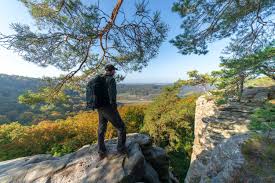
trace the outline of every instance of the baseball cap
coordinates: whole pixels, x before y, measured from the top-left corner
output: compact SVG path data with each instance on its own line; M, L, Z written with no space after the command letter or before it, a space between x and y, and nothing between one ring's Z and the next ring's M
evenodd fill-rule
M115 66L111 64L107 64L105 67L106 72L107 71L118 70Z

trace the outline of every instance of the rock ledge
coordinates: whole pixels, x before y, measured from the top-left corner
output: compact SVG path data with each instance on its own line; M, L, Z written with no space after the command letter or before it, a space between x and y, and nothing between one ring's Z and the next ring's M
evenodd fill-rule
M150 183L169 182L178 182L169 171L169 160L164 150L158 147L153 146L150 138L146 135L136 133L127 135L128 156L116 154L116 139L106 140L106 146L108 150L108 154L106 158L100 161L98 160L97 149L97 145L87 145L75 152L61 157L54 157L44 154L21 158L0 162L0 183L27 183L31 182L40 183L67 183L94 182L99 183L146 182Z

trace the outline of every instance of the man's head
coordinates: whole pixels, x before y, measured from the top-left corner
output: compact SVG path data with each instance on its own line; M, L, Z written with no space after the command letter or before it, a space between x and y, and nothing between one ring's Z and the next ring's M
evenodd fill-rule
M114 65L110 64L106 65L105 68L106 74L112 75L112 77L115 73L115 70L117 70L116 66L115 68Z

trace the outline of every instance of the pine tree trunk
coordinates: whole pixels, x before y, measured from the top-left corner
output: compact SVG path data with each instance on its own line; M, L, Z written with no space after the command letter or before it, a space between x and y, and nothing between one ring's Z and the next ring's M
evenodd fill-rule
M241 100L244 88L244 78L246 78L242 75L241 74L240 81L240 95L239 93L240 97L240 101Z

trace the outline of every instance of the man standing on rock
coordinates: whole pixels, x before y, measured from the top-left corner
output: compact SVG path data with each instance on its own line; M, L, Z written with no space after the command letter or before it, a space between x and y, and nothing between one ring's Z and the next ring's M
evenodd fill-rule
M105 146L104 139L107 127L108 120L109 120L116 129L117 129L118 135L117 150L119 154L126 154L126 148L125 144L126 140L126 128L124 122L123 122L117 109L116 96L117 95L116 84L115 78L113 77L117 69L111 64L105 65L105 74L97 76L88 83L86 96L87 98L87 108L97 109L99 117L98 134L98 151L100 159L105 158L107 150Z

